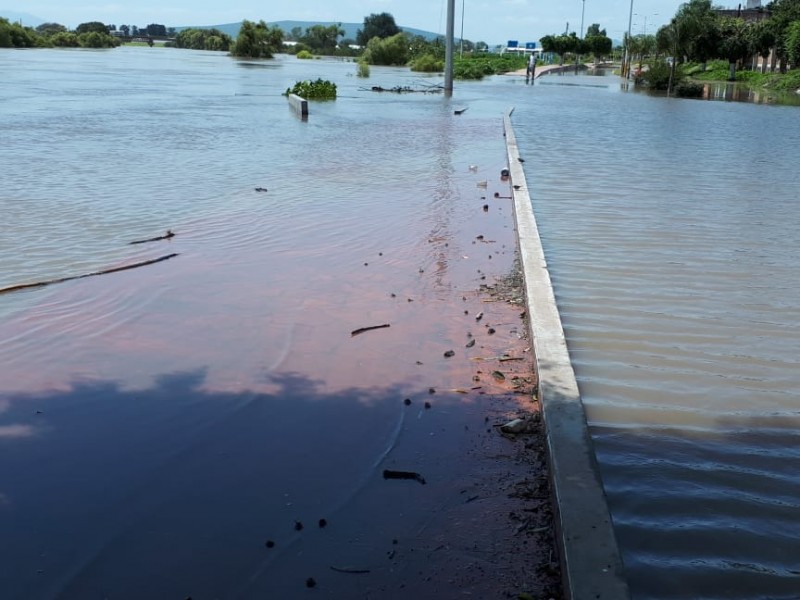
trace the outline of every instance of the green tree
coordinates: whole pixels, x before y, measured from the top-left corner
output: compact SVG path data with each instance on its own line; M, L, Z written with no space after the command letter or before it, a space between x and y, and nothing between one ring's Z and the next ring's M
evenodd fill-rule
M282 49L283 35L282 29L276 26L270 27L262 20L257 23L245 19L230 53L234 56L248 58L271 58L274 54Z
M787 49L787 39L789 34L789 30L793 22L800 20L800 0L776 0L769 4L768 8L771 13L770 21L776 40L775 45L775 49L777 57L780 61L780 68L781 72L786 72L786 62L788 58Z
M787 29L785 38L786 40L785 45L787 57L794 67L797 68L800 66L800 19L791 23Z
M52 35L49 39L50 43L55 47L80 47L80 42L78 38L78 35L73 32L64 31Z
M775 45L776 39L774 27L770 20L765 20L753 24L750 28L751 46L754 51L762 57L762 73L766 73L767 61L772 49Z
M337 46L338 38L345 35L340 23L328 26L320 25L314 25L306 29L305 35L299 40L314 50L319 54L333 54Z
M603 33L601 34L586 35L584 42L587 51L594 55L595 59L598 60L611 54L613 46L612 40Z
M101 22L97 21L93 21L79 24L75 30L76 33L80 35L80 34L92 32L96 32L100 34L107 34L108 30L105 24Z
M587 38L593 36L606 36L606 29L601 30L599 23L592 23L587 29L585 36Z
M719 27L720 33L720 42L718 48L718 56L728 60L730 69L729 80L735 81L737 62L746 58L752 54L751 38L747 24L743 19L739 18L724 17L720 19Z
M409 42L408 37L403 33L399 33L395 35L384 39L375 36L369 40L366 51L363 56L368 63L374 65L395 65L399 66L407 64L410 57Z
M167 33L166 26L162 24L150 23L144 31L151 36L159 36L166 37Z
M228 51L233 43L232 38L225 33L215 28L208 29L190 28L181 31L176 35L175 42L176 47L181 48L200 50L219 51Z
M32 28L24 27L18 23L10 23L7 19L0 17L0 47L25 48L30 48L46 44L38 34Z
M130 27L124 24L119 27L120 31L126 36L130 35Z
M299 41L303 34L303 29L298 26L294 26L286 37L287 40L295 41Z
M564 64L567 54L572 53L578 54L583 52L583 45L581 40L577 38L576 34L573 32L568 35L564 34L558 35L548 35L540 39L543 51L554 53L559 55L560 66Z
M711 0L690 0L680 6L675 17L682 35L681 44L681 53L691 60L704 64L710 59L714 57L719 44L718 13L713 9Z
M649 56L655 53L657 49L656 38L654 35L642 35L640 34L627 39L629 51L629 57L632 63L634 58L638 58L638 71L642 72L642 67L645 57Z
M68 30L65 26L57 23L43 23L35 28L36 32L44 36L51 36L57 33L63 32L67 32Z
M102 33L93 30L93 31L84 32L77 35L78 40L81 47L90 48L111 48L116 47L120 42L106 32Z
M363 28L358 30L356 38L358 44L365 47L371 39L375 37L385 39L396 35L402 31L396 24L394 18L391 14L385 12L378 14L373 13L364 18Z

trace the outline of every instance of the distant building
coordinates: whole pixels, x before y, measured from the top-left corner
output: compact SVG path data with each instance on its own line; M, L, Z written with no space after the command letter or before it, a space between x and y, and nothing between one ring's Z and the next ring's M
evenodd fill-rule
M768 17L768 13L761 5L761 0L747 0L746 8L742 8L742 4L739 4L737 8L731 9L714 9L714 12L721 16L741 18L747 22L758 22Z

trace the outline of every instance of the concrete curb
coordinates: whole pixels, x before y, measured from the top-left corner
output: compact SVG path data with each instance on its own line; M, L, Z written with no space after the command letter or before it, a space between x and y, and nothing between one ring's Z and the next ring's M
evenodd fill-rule
M581 399L570 358L522 166L509 112L504 118L504 124L521 265L524 275L527 306L547 440L556 530L556 542L559 549L565 597L572 600L624 600L630 598L622 561L617 544Z

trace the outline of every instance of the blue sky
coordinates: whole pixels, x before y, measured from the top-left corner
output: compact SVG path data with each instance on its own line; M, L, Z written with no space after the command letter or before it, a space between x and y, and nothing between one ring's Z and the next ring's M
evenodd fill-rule
M106 23L145 25L156 22L167 26L208 25L237 22L243 19L273 21L283 20L360 22L371 13L390 12L399 25L443 33L446 25L446 0L305 0L297 2L250 0L0 0L0 7L19 12L23 12L73 27L84 21L98 20ZM613 39L621 39L628 26L630 0L464 0L464 19L463 32L466 39L494 44L509 40L536 41L545 34L563 32L568 21L571 32L580 30L582 8L585 9L584 28L598 22ZM669 20L680 4L680 0L633 0L633 33L654 33L655 29ZM460 35L462 0L456 0L456 36ZM734 2L722 0L719 4L735 8Z

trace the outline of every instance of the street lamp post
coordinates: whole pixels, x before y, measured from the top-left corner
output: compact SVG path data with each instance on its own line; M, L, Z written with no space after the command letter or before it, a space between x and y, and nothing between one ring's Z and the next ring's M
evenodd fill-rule
M585 0L582 0L582 6L581 27L580 36L583 40L584 36L584 22L585 4Z
M453 93L453 68L454 24L455 0L448 0L447 7L446 39L445 56L444 96L451 97Z
M629 78L630 70L630 42L632 21L633 11L633 0L630 1L629 19L626 42L625 47L625 53L623 63L622 73L626 78Z
M461 28L460 43L460 57L463 58L464 40L464 24L465 4L465 0L462 0Z

